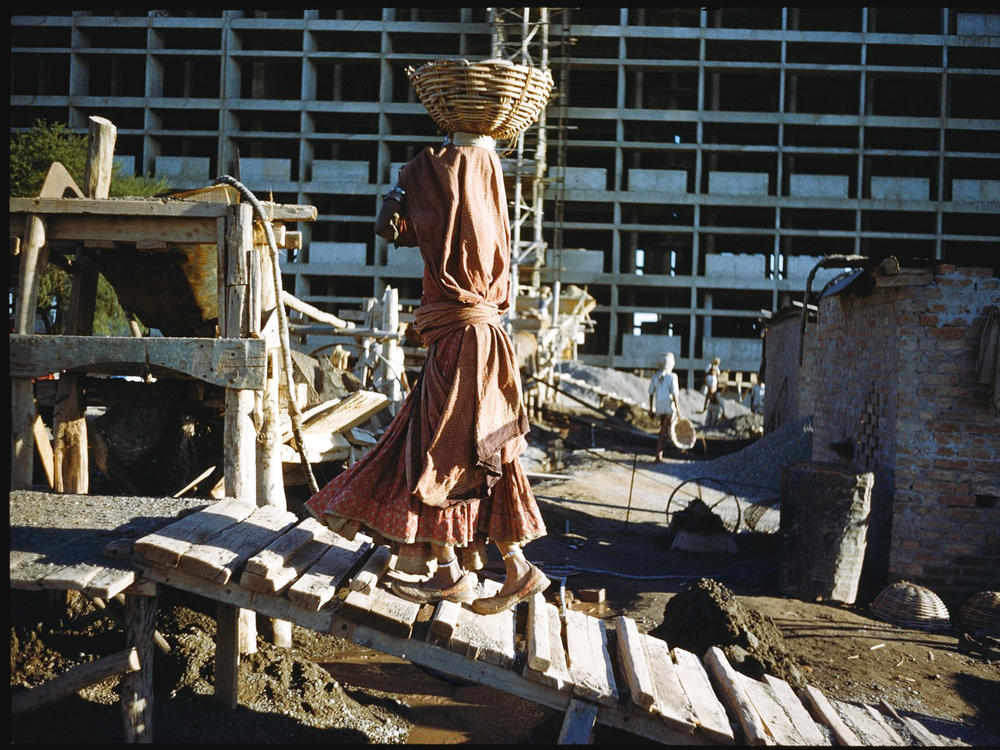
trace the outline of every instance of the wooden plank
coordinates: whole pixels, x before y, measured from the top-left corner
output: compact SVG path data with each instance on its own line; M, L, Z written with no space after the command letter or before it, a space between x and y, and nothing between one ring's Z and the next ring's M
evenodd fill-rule
M674 647L672 653L675 662L678 679L689 699L701 732L719 742L733 744L735 740L725 709L713 690L709 676L703 665L696 655L686 650Z
M51 704L84 688L102 681L112 676L138 671L140 667L139 656L135 648L129 648L91 662L73 667L43 685L13 693L11 697L11 712L15 715Z
M143 561L157 565L176 567L182 555L194 544L199 543L248 517L256 508L254 503L228 498L166 526L158 531L140 538L133 544L133 554Z
M846 724L823 693L812 685L807 685L798 692L802 701L816 720L831 730L837 743L844 746L859 746L864 744Z
M310 568L329 550L332 540L338 537L330 531L323 527L314 539L303 546L286 559L280 568L269 568L265 576L258 576L245 570L241 578L241 584L248 588L266 593L276 593L284 590Z
M776 698L772 690L765 682L759 681L745 675L737 673L741 683L754 708L761 719L765 727L778 745L785 745L798 746L808 744L797 730L796 726Z
M465 607L460 607L454 629L447 645L449 649L458 653L463 653L471 659L483 661L505 667L511 667L515 658L515 611L511 610L488 615L480 615ZM485 578L482 582L485 596L493 596L501 584Z
M632 702L644 709L650 709L656 701L656 692L644 643L634 620L622 614L614 619L615 631L617 638L617 653L626 678Z
M25 213L44 215L83 215L115 217L190 218L215 218L226 215L228 204L168 198L121 198L106 200L91 198L76 198L72 199L40 198L9 198L9 210L10 214ZM262 201L272 221L315 221L318 214L317 208L311 205L289 204L278 204Z
M266 578L287 565L289 559L309 543L318 540L328 543L333 537L332 532L324 525L314 518L310 517L304 520L288 531L280 536L265 548L248 559L245 566L245 572Z
M484 662L470 660L459 654L422 641L399 638L336 615L330 629L330 633L381 652L403 658L412 663L479 684L485 684L561 712L565 711L571 698L567 693L524 677L515 671ZM624 711L617 704L612 706L599 706L598 723L620 729L666 744L709 744L697 735L682 735L673 731L654 716Z
M558 744L590 744L592 739L598 713L598 706L576 699L572 699L565 714L558 739Z
M240 620L238 608L221 601L217 601L216 621L217 625L216 633L215 680L214 697L232 710L238 706L238 674L240 654L239 641Z
M886 736L890 738L889 744L897 746L901 746L909 744L885 719L877 709L871 705L867 704L862 704L862 708L868 713L874 723L879 726Z
M462 607L459 603L443 600L436 604L434 613L428 627L426 642L446 647L456 628Z
M398 637L409 638L412 633L413 625L422 605L402 599L381 588L375 588L369 594L358 591L349 591L341 604L340 612L359 623L371 626Z
M222 387L259 390L264 388L266 369L266 344L263 340L229 338L101 337L62 335L29 335L11 334L9 338L10 377L36 377L65 370L82 369L95 372L123 364L166 368Z
M651 707L652 711L662 717L663 721L679 731L693 733L699 728L691 703L680 682L668 645L662 640L646 634L642 636L654 684L656 700ZM732 733L728 732L719 738L720 742L732 743Z
M351 580L349 586L352 591L358 591L364 593L371 593L388 567L392 556L391 549L386 545L380 545L370 556L361 570Z
M930 747L938 747L951 746L953 743L937 734L930 731L915 718L900 714L899 719L903 726L907 729L920 745Z
M539 592L528 599L528 616L525 628L525 634L527 646L527 663L532 669L542 672L548 669L552 662L549 638L549 621L545 606L546 602L543 593Z
M863 705L836 700L831 700L830 703L861 740L863 745L874 746L883 746L898 745L899 736L894 731L890 734L880 722L875 721Z
M348 396L319 405L303 417L303 432L308 433L324 434L343 433L365 422L388 405L388 399L384 394L370 391L356 391ZM290 429L282 434L281 442L286 442L293 436Z
M606 632L604 623L598 619L573 610L567 610L565 614L566 636L569 671L574 684L574 692L581 697L607 705L617 704L618 695L607 645Z
M9 577L11 588L25 590L37 590L42 589L34 572L38 567L38 562L45 556L41 553L10 549L9 554Z
M740 675L731 666L722 651L714 646L708 649L703 660L723 701L736 718L743 732L745 741L751 745L772 745L776 742L763 724L740 680Z
M76 590L83 591L89 583L102 569L94 565L80 563L61 567L40 579L39 583L43 589L56 590Z
M278 536L294 526L297 520L295 514L275 506L268 505L258 508L247 518L238 524L228 528L200 543L192 545L182 556L178 564L178 568L221 584L227 583L239 567L250 557L263 549Z
M830 741L796 695L791 686L785 681L772 675L765 674L764 680L771 689L775 698L792 721L805 744L816 746L830 745Z
M557 608L552 604L543 601L548 637L548 649L550 664L545 670L537 670L526 664L522 674L526 677L549 686L561 691L567 691L572 690L572 678L569 672L566 653L562 637L562 621Z
M125 590L135 582L137 576L134 570L108 568L102 568L89 582L82 591L90 597L98 597L105 600L109 600Z
M308 571L292 584L287 593L288 598L297 605L311 611L317 611L333 598L339 585L355 565L372 547L371 537L358 533L352 541L338 536L332 541L329 548Z

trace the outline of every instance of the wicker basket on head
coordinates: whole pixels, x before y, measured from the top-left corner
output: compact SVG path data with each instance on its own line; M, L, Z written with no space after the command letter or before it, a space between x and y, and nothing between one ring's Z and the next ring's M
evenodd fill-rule
M445 60L429 62L417 68L407 68L406 72L421 102L439 127L447 133L469 132L501 139L514 138L533 123L547 103L554 82L549 71L496 59L478 62L463 60Z
M680 450L689 450L694 447L696 440L696 432L694 426L687 418L679 418L674 420L670 427L670 437L673 444Z
M958 624L968 633L974 633L978 631L1000 628L1000 591L981 591L968 599L959 610Z
M941 599L933 592L926 588L905 581L901 581L888 586L879 593L870 605L871 612L879 619L909 628L932 631L948 629L951 625L948 609Z

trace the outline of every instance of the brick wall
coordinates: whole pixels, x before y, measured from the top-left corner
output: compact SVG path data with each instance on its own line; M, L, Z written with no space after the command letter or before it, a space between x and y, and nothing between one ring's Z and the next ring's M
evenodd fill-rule
M764 342L766 370L763 377L766 385L763 417L765 432L772 432L787 423L812 415L814 411L814 389L815 369L813 365L817 346L815 314L809 314L802 344L803 352L802 367L799 366L799 347L801 327L801 308L790 307L780 311L768 322Z
M820 349L817 359L829 372L825 387L816 390L813 461L843 461L876 473L863 594L870 596L887 582L903 579L932 588L954 609L972 592L1000 588L1000 420L988 404L986 386L980 385L974 367L987 308L1000 303L1000 281L988 270L940 265L931 273L876 274L874 288L852 289L821 301L816 334Z

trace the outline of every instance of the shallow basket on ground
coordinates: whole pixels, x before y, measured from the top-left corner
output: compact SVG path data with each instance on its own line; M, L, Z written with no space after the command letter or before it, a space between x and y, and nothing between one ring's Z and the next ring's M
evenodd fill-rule
M444 60L429 62L417 68L407 68L407 74L421 102L438 125L447 133L470 132L501 139L514 138L536 120L547 102L553 86L553 79L549 71L504 60L491 59L478 62L463 60Z
M949 612L946 606L935 593L924 587L905 581L901 581L885 587L871 603L870 610L879 619L910 628L931 631L949 629L951 625Z

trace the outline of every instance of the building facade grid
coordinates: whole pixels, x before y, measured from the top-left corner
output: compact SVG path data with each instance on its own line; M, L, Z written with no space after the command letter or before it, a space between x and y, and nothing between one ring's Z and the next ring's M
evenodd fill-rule
M595 329L578 351L584 363L633 369L653 368L659 352L672 349L687 385L696 385L707 361L719 355L726 370L757 371L761 357L761 314L802 299L807 275L822 256L837 254L998 267L1000 233L1000 14L989 9L893 8L552 9L549 59L559 89L550 107L563 108L547 132L549 159L543 232L548 246L540 283L577 284L596 298ZM491 30L486 8L375 8L350 10L81 12L11 16L11 126L26 130L38 118L66 122L83 133L89 115L104 115L118 126L117 153L135 173L165 175L176 189L198 188L234 171L251 190L280 202L316 204L320 219L304 229L304 250L283 266L287 288L318 307L337 313L394 286L405 306L419 300L421 267L417 253L390 247L372 235L372 219L399 166L440 137L406 81L405 67L438 58L490 56Z

